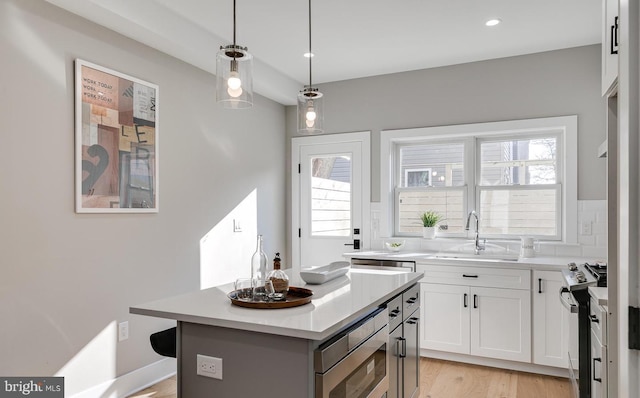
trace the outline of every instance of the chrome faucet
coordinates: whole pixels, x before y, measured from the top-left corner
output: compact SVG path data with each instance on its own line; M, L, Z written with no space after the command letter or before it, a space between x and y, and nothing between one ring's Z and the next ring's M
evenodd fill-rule
M466 224L465 230L469 230L470 226L471 216L475 217L475 244L474 253L477 255L481 253L479 252L485 250L486 244L486 238L482 244L480 243L479 234L479 219L478 215L475 210L474 210L469 213Z

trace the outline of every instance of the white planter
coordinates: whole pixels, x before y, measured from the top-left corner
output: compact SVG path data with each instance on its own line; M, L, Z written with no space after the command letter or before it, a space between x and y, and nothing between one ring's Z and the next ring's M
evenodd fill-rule
M436 227L423 227L423 238L428 239L434 239L436 235Z

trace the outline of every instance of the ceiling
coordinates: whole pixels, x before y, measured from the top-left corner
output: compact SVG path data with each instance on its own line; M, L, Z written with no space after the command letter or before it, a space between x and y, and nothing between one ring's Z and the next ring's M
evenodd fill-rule
M312 8L313 84L322 83L485 60L593 44L601 42L601 0L313 0ZM233 0L45 0L60 7L215 74L215 54L220 46L230 44L233 36ZM302 56L308 49L308 0L237 0L236 11L237 45L247 46L254 58L254 91L285 105L293 105L298 91L309 82L308 59ZM499 18L503 22L494 27L485 27L484 22L492 18Z

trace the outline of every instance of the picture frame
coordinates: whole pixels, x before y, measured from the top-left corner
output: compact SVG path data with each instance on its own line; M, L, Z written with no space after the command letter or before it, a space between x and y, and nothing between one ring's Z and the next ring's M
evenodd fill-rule
M159 209L159 87L155 84L76 58L75 63L75 200L77 213L157 213Z

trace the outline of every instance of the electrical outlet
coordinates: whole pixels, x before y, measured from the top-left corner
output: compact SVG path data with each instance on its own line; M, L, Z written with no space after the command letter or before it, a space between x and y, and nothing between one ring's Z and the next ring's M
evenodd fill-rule
M129 337L129 326L128 321L125 321L118 324L118 342L123 341L128 339Z
M584 222L582 223L581 224L581 230L580 234L584 236L587 236L592 234L592 226L591 222Z
M218 379L222 380L222 358L213 357L197 354L197 375Z

